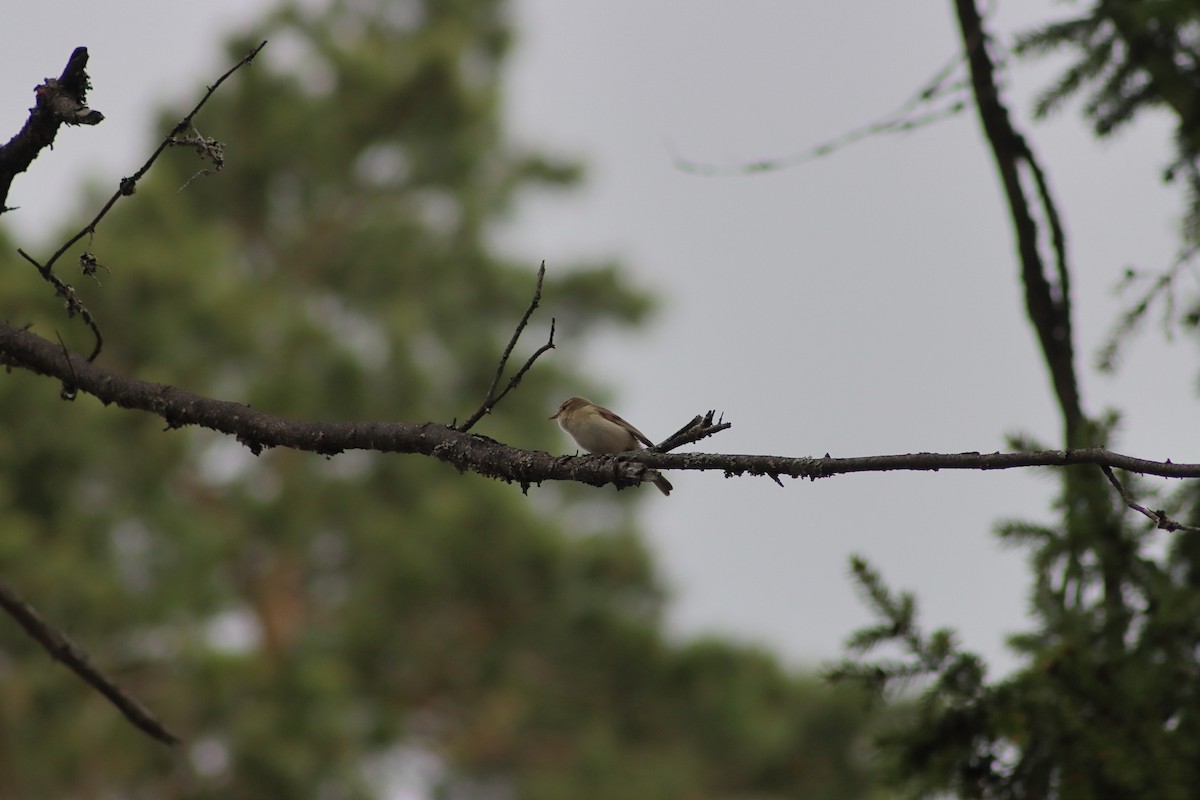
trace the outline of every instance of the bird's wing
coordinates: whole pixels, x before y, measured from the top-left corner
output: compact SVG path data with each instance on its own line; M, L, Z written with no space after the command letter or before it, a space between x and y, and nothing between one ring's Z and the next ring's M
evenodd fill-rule
M601 416L610 421L621 426L627 430L639 441L648 447L654 445L651 440L636 428L621 417L605 407L597 407Z

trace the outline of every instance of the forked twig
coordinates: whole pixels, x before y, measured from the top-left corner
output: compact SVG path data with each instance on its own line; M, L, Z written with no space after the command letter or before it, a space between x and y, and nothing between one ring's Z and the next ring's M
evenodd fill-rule
M140 169L131 176L121 179L118 189L109 199L93 219L77 233L65 242L51 257L45 267L50 270L60 257L73 245L85 236L94 233L97 225L121 197L134 194L137 182L146 174L164 150L176 143L176 136L192 127L193 120L215 92L235 71L252 61L266 44L265 39L217 79L188 114L180 120L157 147Z
M72 642L67 635L46 622L39 612L22 599L6 582L0 579L0 607L22 626L26 633L39 643L49 654L102 694L134 725L155 739L171 746L179 744L181 740L167 728L146 708L98 670L84 651Z
M1120 495L1126 506L1142 514L1154 522L1156 528L1172 532L1181 531L1200 532L1200 527L1183 524L1172 519L1162 510L1150 510L1136 502L1119 481L1109 466L1101 464L1100 468L1106 477Z
M723 414L714 422L715 410L710 410L703 417L697 415L681 428L662 442L649 448L647 452L665 453L684 445L696 442L732 427L732 423L724 423Z
M511 354L520 336L530 320L532 314L540 304L542 288L545 272L544 260L538 270L533 296L521 319L517 325L501 357L490 387L482 404L463 424L455 427L462 432L467 432L484 416L490 413L503 397L518 385L520 381L536 360L547 351L555 348L554 341L555 321L552 317L548 341L532 354L522 366L510 379L502 391L496 393Z

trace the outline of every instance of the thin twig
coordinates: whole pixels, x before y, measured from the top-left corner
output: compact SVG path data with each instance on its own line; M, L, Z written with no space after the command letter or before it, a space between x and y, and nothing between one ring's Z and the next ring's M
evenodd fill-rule
M179 744L181 740L167 728L146 708L100 672L91 662L87 654L70 640L67 635L46 622L39 612L22 599L6 582L0 579L0 607L22 626L26 633L34 639L53 657L106 697L135 726L155 739L171 746Z
M1200 527L1183 524L1171 519L1163 510L1152 511L1137 503L1118 480L1110 467L1102 464L1100 468L1106 477L1120 495L1124 502L1129 508L1142 514L1154 522L1156 528L1172 532L1181 531L1200 532Z
M201 396L173 386L141 380L101 367L74 354L65 360L59 345L27 330L0 322L0 364L75 383L80 391L94 396L103 403L146 412L161 417L171 430L193 425L224 433L256 448L283 447L326 455L352 450L417 454L442 461L462 470L527 486L549 480L569 480L598 485L641 483L644 474L637 467L672 470L719 471L731 477L745 474L817 479L853 473L902 471L984 470L1101 465L1134 473L1171 478L1200 478L1200 463L1147 460L1098 448L1010 452L917 453L836 458L828 455L820 458L760 454L631 452L613 456L562 457L539 451L514 447L433 422L417 423L354 421L317 421L289 419L238 403Z
M490 413L503 397L518 385L520 381L536 360L547 351L554 348L555 321L552 317L549 340L530 356L521 368L511 377L503 390L498 395L496 392L511 354L533 313L540 304L542 288L545 272L544 260L538 270L533 296L526 310L517 325L501 357L490 387L484 400L476 411L461 425L455 428L462 432L467 432L484 416Z
M63 356L70 370L71 378L70 382L64 381L60 393L60 398L66 401L72 401L76 399L78 392L74 375L74 369L70 359L70 352L66 346L60 334L56 330L56 337L62 349Z
M63 298L66 303L68 317L78 314L93 332L95 341L92 352L88 357L89 362L94 360L100 352L103 344L103 337L97 323L89 311L79 299L73 287L59 279L48 267L43 265L29 255L22 249L18 248L17 252L34 266L46 281L50 282L56 288L56 295Z
M895 110L875 121L851 130L835 138L790 155L759 160L731 166L707 164L675 156L674 163L681 171L709 176L753 174L794 166L829 155L845 147L876 135L908 132L952 116L966 109L966 99L957 99L946 106L917 115L913 112L922 104L931 102L952 93L965 89L962 81L948 82L955 69L965 60L961 53L957 53Z

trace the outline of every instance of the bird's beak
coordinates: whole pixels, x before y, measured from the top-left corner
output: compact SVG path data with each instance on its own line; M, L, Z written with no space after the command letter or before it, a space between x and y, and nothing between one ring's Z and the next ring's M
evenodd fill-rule
M559 412L557 412L553 415L547 418L550 420L554 420L558 418L561 412L560 410Z

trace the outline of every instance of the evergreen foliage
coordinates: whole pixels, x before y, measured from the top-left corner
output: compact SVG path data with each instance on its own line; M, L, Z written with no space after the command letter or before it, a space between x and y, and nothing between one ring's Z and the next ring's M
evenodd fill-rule
M1200 39L1200 8L1194 0L1097 0L1085 12L1035 28L1019 38L1017 52L1031 56L1072 50L1076 61L1040 96L1035 108L1040 115L1049 114L1074 95L1086 93L1083 111L1098 136L1111 135L1147 109L1166 109L1176 118L1175 157L1163 173L1167 180L1182 178L1187 194L1187 244L1200 246Z
M894 781L912 796L953 795L972 798L1103 800L1197 797L1200 787L1200 535L1190 530L1167 534L1127 510L1099 471L1083 467L1063 469L1057 521L1051 524L1011 521L997 527L1002 541L1028 549L1033 579L1030 604L1034 628L1009 640L1024 665L1009 676L989 682L981 658L962 649L948 630L926 634L917 623L914 597L889 591L878 572L858 558L852 571L879 621L851 637L852 657L832 671L833 677L888 695L916 688L919 699L882 739ZM1167 108L1177 119L1177 154L1168 174L1184 174L1193 193L1183 251L1191 254L1200 242L1200 171L1200 9L1193 0L1098 0L1083 14L1042 26L1022 39L1019 50L1027 55L1073 49L1078 58L1040 98L1036 110L1047 114L1076 93L1090 91L1083 109L1098 136L1107 136L1149 108ZM1173 495L1145 499L1148 489L1124 474L1120 482L1144 503L1158 503L1173 518L1195 525L1199 496L1193 486ZM1080 446L1105 446L1117 421L1114 415L1087 423ZM1035 442L1012 441L1016 448L1041 449ZM1131 314L1141 316L1156 293ZM1168 285L1179 265L1161 280Z

